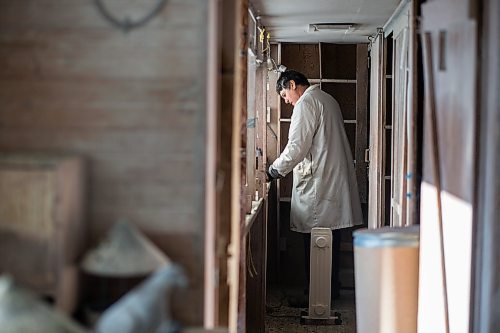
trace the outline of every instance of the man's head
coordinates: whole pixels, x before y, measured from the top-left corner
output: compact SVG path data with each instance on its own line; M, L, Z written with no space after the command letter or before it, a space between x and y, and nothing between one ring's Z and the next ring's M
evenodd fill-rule
M277 81L276 86L276 90L279 95L284 99L286 103L289 103L295 106L295 104L300 97L301 97L303 93L310 85L305 75L297 71L293 70L287 70L282 73Z

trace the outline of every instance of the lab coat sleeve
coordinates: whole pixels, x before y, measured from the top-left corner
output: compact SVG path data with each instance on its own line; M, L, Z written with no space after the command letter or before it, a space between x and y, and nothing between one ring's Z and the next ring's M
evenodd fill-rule
M285 176L292 171L295 166L305 158L311 147L314 134L316 130L317 116L317 111L309 100L301 100L295 107L292 114L287 144L280 156L276 159L272 165L273 168L277 170L280 175Z

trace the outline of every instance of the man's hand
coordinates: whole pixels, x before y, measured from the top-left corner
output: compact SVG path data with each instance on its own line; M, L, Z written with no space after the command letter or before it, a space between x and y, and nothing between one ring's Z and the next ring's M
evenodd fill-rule
M272 167L272 164L266 171L266 180L269 182L276 179L280 178L284 177L283 176L279 174L277 170Z
M266 176L266 180L267 182L271 182L273 179L271 175L267 169L265 172Z

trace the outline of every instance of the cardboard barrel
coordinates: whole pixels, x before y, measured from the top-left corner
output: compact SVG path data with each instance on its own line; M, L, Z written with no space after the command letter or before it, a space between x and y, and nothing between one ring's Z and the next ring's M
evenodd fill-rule
M354 232L355 289L356 293L356 320L358 333L408 333L417 332L418 279L419 257L419 226L393 228L387 227L376 229L364 229Z

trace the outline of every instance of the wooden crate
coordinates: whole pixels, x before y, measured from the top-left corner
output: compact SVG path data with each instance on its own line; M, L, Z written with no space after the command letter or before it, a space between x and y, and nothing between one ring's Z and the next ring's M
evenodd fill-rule
M71 312L75 308L77 289L77 261L81 254L85 239L83 217L85 197L84 164L82 158L68 155L26 154L0 153L0 272L10 274L21 284L43 295L53 297L57 306L64 311Z

